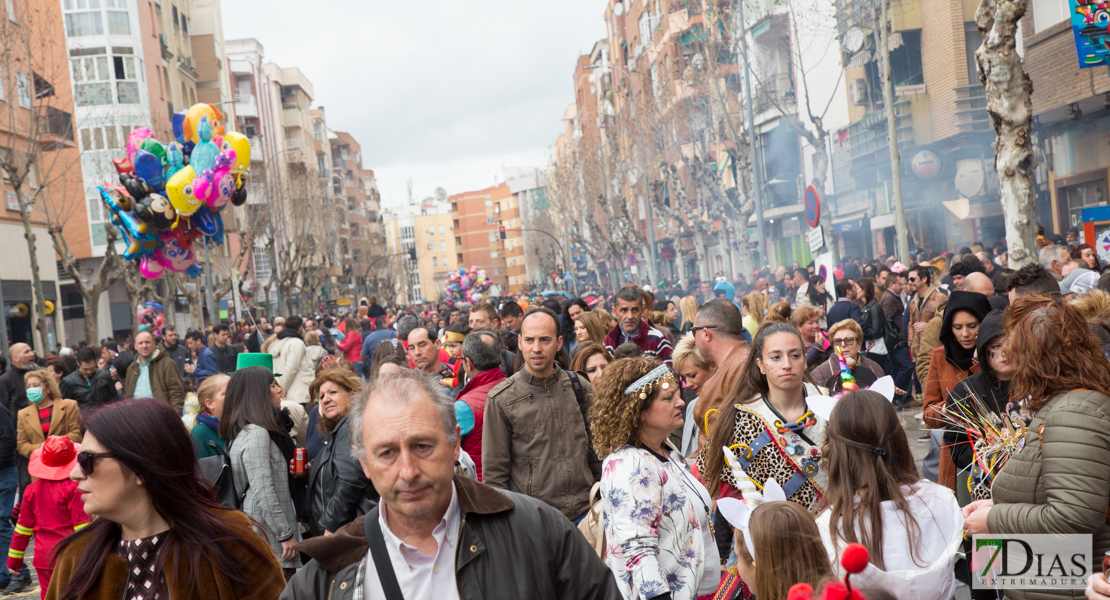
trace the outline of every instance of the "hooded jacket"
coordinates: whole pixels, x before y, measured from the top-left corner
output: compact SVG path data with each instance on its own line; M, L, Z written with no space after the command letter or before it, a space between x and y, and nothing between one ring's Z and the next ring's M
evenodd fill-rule
M271 343L268 348L269 353L273 355L273 370L276 374L277 381L286 392L287 398L303 405L309 402L309 388L315 377L315 365L308 353L303 339L295 332L289 329L284 329L276 335L276 340Z
M958 405L968 406L972 395L978 397L992 414L998 415L1004 414L1009 400L1009 381L999 381L995 373L991 370L987 357L987 348L991 342L1004 335L1004 323L1002 311L994 310L985 317L980 325L977 342L980 370L957 385L947 397L946 404L949 408ZM969 466L972 460L972 447L967 433L948 422L944 436L944 445L950 449L952 463L957 471Z
M979 371L979 365L974 359L974 350L963 349L951 331L955 314L964 311L975 315L981 322L991 310L989 300L981 293L957 291L951 294L946 305L939 338L941 346L933 350L924 392L923 420L929 428L944 429L947 423L940 410L955 387L972 374ZM949 448L943 446L940 450L938 483L951 489L955 488L955 473Z

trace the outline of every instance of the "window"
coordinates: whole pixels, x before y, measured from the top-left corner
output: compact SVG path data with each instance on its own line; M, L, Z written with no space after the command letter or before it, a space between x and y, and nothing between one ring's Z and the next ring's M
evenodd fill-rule
M172 7L172 18L174 27L177 28L180 26L179 23L178 9L174 4Z
M130 25L129 16L127 11L107 11L107 17L109 34L114 35L131 35Z
M440 223L439 228L439 235L444 237L445 233L445 225Z
M75 105L80 106L109 105L114 103L123 104L140 104L140 89L139 85L141 65L133 54L133 49L126 47L112 47L110 56L104 46L95 48L75 49L70 51L75 89ZM113 81L116 87L113 94Z
M447 255L441 256L441 262L445 269L446 268L448 267L447 256L445 256Z
M252 251L252 256L254 264L254 276L257 281L269 281L272 275L272 270L268 254L261 247L255 247Z
M440 243L440 251L443 252L446 250L446 244L444 240L441 240Z
M434 252L435 247L434 242L428 242L427 244L428 250L433 250Z
M496 235L493 233L489 233L488 236L488 241L490 242L494 242L496 238Z
M63 7L65 13L65 25L67 37L102 35L103 31L102 9L99 0L64 0Z
M1035 33L1039 33L1050 27L1067 19L1070 12L1068 0L1032 0L1032 4Z
M486 223L489 224L494 224L494 219L491 215L491 217L487 217L487 219Z
M27 109L31 109L31 94L27 73L16 72L16 82L18 102L20 106Z
M16 15L15 6L15 0L5 0L6 10L8 19L13 22L18 23Z
M499 256L498 255L497 251L491 251L490 254L491 259L495 259Z
M433 268L438 268L438 257L434 256L433 255L432 260Z

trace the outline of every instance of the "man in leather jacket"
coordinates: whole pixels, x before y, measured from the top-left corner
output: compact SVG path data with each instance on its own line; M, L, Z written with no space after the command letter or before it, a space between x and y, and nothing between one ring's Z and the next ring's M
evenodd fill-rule
M349 416L353 449L366 474L381 493L381 502L376 509L339 529L334 535L306 540L295 547L314 559L294 575L280 597L285 600L320 599L348 600L356 597L368 600L402 597L409 599L536 599L617 600L621 598L614 576L571 523L546 502L511 492L498 490L454 473L461 447L454 409L442 388L414 371L407 371L378 380L354 401Z

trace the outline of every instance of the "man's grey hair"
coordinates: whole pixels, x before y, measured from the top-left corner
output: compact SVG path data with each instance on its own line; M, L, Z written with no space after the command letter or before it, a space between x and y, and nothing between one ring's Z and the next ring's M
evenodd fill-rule
M478 370L483 372L500 367L502 356L502 345L498 336L495 332L489 329L478 329L467 335L463 342L463 357L470 360Z
M1070 259L1070 254L1065 246L1055 245L1049 245L1041 249L1039 253L1039 263L1047 270L1052 270L1052 262L1055 261L1059 262L1061 267L1065 263Z
M442 419L448 442L453 445L458 439L457 427L454 404L437 378L432 378L410 369L400 369L374 379L355 396L348 416L352 445L352 455L359 460L364 460L366 451L362 433L363 421L367 406L372 402L386 403L394 405L409 404L416 400L423 399L431 400Z
M742 314L733 302L724 298L720 298L708 302L700 307L695 318L695 324L700 327L708 325L715 326L712 333L725 339L736 340L743 340Z
M411 332L420 326L418 319L412 315L406 314L398 320L396 326L398 339L402 341L407 341Z

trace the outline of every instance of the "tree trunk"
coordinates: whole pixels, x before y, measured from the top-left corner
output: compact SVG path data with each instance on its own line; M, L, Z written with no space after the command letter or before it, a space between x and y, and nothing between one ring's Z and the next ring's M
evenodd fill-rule
M36 235L32 232L29 211L31 210L31 206L18 186L16 191L25 238L29 252L33 289L35 300L34 304L37 315L36 326L43 356L49 356L52 350L49 343L46 325L46 308L42 281L40 276L37 252L37 244Z
M739 269L746 276L754 272L754 266L753 257L749 245L750 242L747 230L747 224L746 220L750 215L745 215L742 210L741 215L743 221L737 229L738 237L737 250Z
M974 18L984 43L975 53L981 82L986 86L987 108L996 135L994 167L999 180L1001 200L1005 217L1009 267L1014 270L1038 260L1035 206L1034 171L1037 163L1030 144L1032 82L1024 71L1016 49L1015 37L1018 25L1027 8L1027 0L981 0Z
M99 304L99 295L95 298L86 297L86 294L82 294L83 301L85 305L85 324L86 340L89 346L99 345L98 326Z

